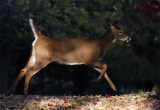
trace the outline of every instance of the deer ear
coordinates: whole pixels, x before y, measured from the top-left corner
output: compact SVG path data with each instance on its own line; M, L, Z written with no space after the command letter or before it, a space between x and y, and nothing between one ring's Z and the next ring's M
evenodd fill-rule
M118 21L117 19L114 23L115 27L116 26L118 25Z
M107 26L110 27L112 26L112 21L108 18L107 17L106 22Z

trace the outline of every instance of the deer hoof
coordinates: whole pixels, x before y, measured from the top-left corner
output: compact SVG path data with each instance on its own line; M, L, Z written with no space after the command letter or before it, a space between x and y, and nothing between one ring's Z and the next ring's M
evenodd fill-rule
M15 91L14 87L13 89L12 87L6 94L6 96L10 96L9 95L14 93Z
M24 90L24 97L27 97L28 93L28 91L26 90Z
M99 79L93 79L92 82L97 83L97 82L101 82L101 80Z

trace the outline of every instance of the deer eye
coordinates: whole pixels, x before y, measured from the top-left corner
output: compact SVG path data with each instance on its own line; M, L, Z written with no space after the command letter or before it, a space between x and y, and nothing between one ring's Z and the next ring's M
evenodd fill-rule
M121 30L120 29L118 33L121 35L122 35L123 31Z

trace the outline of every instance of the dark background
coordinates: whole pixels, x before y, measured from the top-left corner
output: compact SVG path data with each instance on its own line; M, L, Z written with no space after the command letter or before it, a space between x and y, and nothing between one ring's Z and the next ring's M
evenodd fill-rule
M34 39L33 34L29 25L28 20L29 18L33 18L35 24L44 35L54 38L92 38L102 36L106 31L105 27L106 23L106 18L119 21L119 25L124 31L128 35L132 37L132 41L128 43L118 41L114 44L111 47L107 52L103 60L108 66L107 72L109 76L115 84L120 93L133 93L140 90L147 91L151 91L160 73L160 67L159 63L160 59L160 1L152 0L79 0L1 0L0 3L0 93L5 93L9 89L19 73L20 69L24 67L28 60L31 52L31 45ZM91 80L98 77L99 73L90 67L85 65L77 66L68 66L52 63L32 77L29 88L29 94L56 95L74 95L80 94L84 95L89 94L115 94L113 92L104 78L101 83L91 83ZM24 78L20 83L17 88L16 94L23 94Z

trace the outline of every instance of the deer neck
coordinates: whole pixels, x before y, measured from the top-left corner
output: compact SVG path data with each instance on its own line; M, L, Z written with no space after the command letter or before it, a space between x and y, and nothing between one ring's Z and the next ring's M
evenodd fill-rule
M109 48L116 40L113 36L113 34L110 29L108 32L104 34L101 38L101 43L103 47L105 53Z

